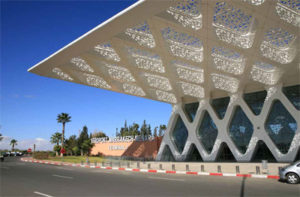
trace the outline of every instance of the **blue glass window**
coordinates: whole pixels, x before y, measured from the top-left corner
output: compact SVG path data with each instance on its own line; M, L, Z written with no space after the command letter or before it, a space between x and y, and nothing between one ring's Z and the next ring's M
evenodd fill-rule
M245 153L247 149L253 133L253 126L252 124L240 106L237 106L235 110L234 115L231 121L229 128L229 134L231 138L241 153Z
M218 130L213 120L207 111L205 111L205 113L201 122L201 124L198 130L199 139L209 154L212 150L218 134Z
M192 144L189 151L186 161L203 161L203 160L198 150L194 144Z
M294 106L297 110L300 110L300 85L294 85L296 86L283 87L282 90L283 92L290 101Z
M222 119L224 118L226 112L230 99L230 97L225 97L223 98L213 99L211 103L212 106L216 112L219 118Z
M267 160L269 162L276 162L276 159L275 158L267 146L263 141L259 140L257 143L257 146L252 159L253 162L261 162L263 160Z
M162 154L161 161L175 161L174 157L168 145L165 145L164 149Z
M236 162L236 160L234 156L226 143L223 142L220 146L220 150L219 148L220 152L218 154L217 161L222 162Z
M183 151L185 144L187 140L188 135L188 131L182 120L180 116L178 116L175 127L172 133L172 138L177 148L180 153Z
M191 122L194 120L199 104L198 102L195 103L185 104L184 107L186 113L188 117Z
M265 91L261 91L257 92L244 94L244 99L246 103L247 103L249 107L253 112L255 115L259 115L263 107L265 98L266 98L267 94L267 92Z
M271 110L265 123L265 128L270 137L282 153L287 153L288 151L294 136L297 129L297 124L295 120L285 108L282 103L278 100L276 100L273 104L271 108Z

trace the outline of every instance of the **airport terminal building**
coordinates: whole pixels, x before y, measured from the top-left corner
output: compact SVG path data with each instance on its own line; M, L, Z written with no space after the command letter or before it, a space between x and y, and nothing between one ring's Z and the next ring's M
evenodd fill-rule
M162 140L156 159L166 161L233 161L244 162L259 161L263 159L276 162L289 162L300 159L300 56L299 51L300 5L298 0L191 0L163 1L141 0L103 23L31 68L28 71L40 75L154 100L171 104L173 108L166 132Z

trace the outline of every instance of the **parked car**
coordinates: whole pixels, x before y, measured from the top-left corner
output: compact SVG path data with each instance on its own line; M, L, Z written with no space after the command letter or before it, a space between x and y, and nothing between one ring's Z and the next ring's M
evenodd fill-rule
M0 152L0 161L3 162L4 160L4 154L3 156L2 152Z
M21 152L16 152L16 156L22 156L24 154Z
M2 154L5 158L6 157L10 155L8 152L2 152Z
M284 167L279 170L279 175L281 180L284 180L291 184L295 184L300 183L300 160L295 162L290 165Z

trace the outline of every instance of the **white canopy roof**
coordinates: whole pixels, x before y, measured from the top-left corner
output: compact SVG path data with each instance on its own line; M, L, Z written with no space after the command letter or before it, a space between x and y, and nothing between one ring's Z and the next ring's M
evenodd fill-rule
M149 0L138 2L106 21L87 33L29 69L28 71L39 75L68 81L169 103L174 104L181 102L191 102L209 97L221 97L246 92L251 92L269 88L278 84L289 85L299 84L299 73L300 69L299 56L299 48L300 6L296 0L234 0L228 1L202 0L161 1Z

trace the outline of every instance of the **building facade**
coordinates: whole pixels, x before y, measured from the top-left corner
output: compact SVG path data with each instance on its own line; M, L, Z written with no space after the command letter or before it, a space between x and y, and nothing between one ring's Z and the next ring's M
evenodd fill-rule
M157 160L170 161L235 161L246 162L266 160L273 162L289 162L300 159L299 145L300 141L299 123L300 97L300 85L284 87L278 85L271 89L252 93L240 94L237 96L226 97L209 100L209 99L194 103L174 105L167 131L165 135L158 155Z
M299 33L300 21L300 5L298 0L168 0L161 1L141 0L106 21L31 68L29 72L48 77L113 91L171 104L173 109L166 133L157 156L157 160L196 161L239 161L244 162L266 160L281 162L289 162L299 159L300 137L299 123L300 45Z

